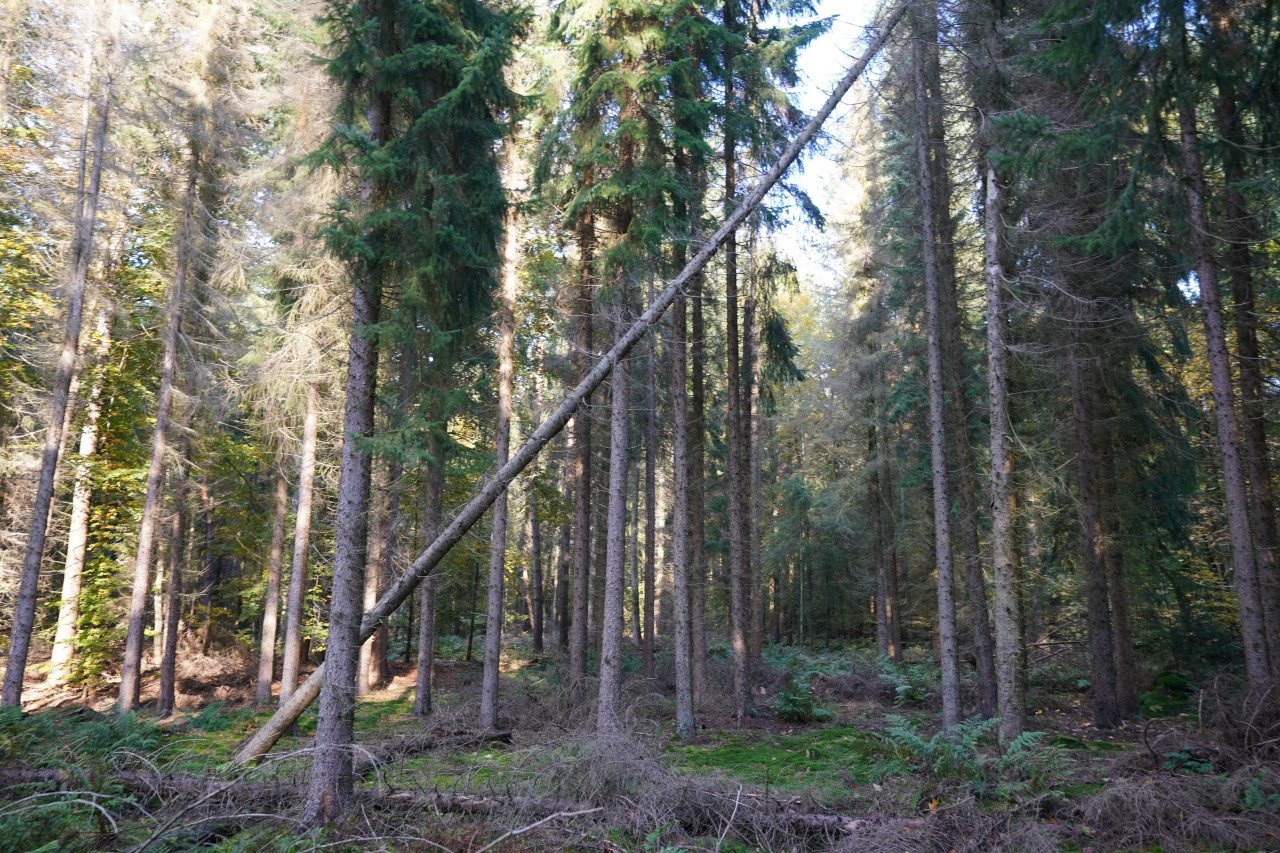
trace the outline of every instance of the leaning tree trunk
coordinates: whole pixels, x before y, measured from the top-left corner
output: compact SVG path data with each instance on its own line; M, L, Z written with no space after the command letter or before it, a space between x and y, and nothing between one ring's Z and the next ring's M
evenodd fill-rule
M89 461L96 453L102 404L103 377L98 375L94 378L86 407L85 421L82 427L78 450L80 461L75 470L71 516L68 531L61 597L50 664L49 685L63 685L70 677L78 627L80 595L86 558L90 511L92 498L92 474ZM105 302L100 308L97 322L99 362L105 357L110 347L110 314Z
M271 700L274 669L281 572L283 557L284 535L288 506L288 482L281 468L277 473L275 487L275 506L272 535L268 564L260 643L260 650L255 699L258 704L266 704Z
M629 431L628 427L629 405L629 365L622 359L612 372L610 454L603 612L601 616L601 649L599 669L599 690L597 706L597 733L600 737L620 733L622 726L620 714L621 699L625 547L626 535L626 498L628 479ZM614 306L615 346L626 330L625 286L615 296L621 301Z
M917 129L916 143L921 203L926 311L929 414L940 663L942 680L943 726L950 729L960 722L960 695L949 496L943 369L943 336L936 249L933 185L929 153L929 127L921 39L916 37L911 44L915 90Z
M80 166L82 175L88 170L87 184L82 180L76 210L71 277L67 287L67 314L59 360L53 381L50 410L35 497L32 507L11 630L8 660L0 701L5 706L20 706L26 667L35 620L39 576L45 546L65 423L67 419L72 385L76 370L87 280L92 253L113 85L109 74L99 96L90 152L88 111L81 140Z
M705 242L691 260L608 352L604 353L584 378L509 460L453 518L378 601L374 609L365 614L360 627L360 637L370 636L381 621L389 617L467 534L497 498L567 424L589 396L658 320L758 205L813 138L888 39L907 10L903 4L887 14L874 39L819 110L728 220ZM319 668L259 731L242 744L234 759L239 764L260 758L284 734L320 692L327 662Z
M196 195L202 162L198 128L192 134L189 168L178 241L175 272L166 310L164 345L153 432L152 449L133 571L133 584L127 616L127 630L117 705L119 712L135 710L139 704L144 625L157 526L162 497L167 436L177 369L178 352L187 277L196 251Z
M285 704L297 686L302 658L303 623L307 585L307 575L314 487L319 413L319 390L317 381L308 383L300 459L292 561L286 604L286 624L280 690L280 703Z
M190 469L192 440L189 429L193 410L185 417L179 466L175 472L173 493L174 511L170 526L168 572L164 598L165 615L159 662L160 680L156 709L157 715L162 718L170 716L176 706L176 663L181 613L181 575L186 553L186 502L188 473ZM267 686L269 694L270 683L268 679Z

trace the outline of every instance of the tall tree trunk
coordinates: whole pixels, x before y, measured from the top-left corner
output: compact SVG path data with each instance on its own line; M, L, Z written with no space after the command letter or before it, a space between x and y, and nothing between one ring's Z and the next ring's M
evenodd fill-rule
M991 499L993 564L995 591L995 669L1000 739L1007 747L1022 734L1025 714L1025 699L1020 675L1023 647L1017 566L1017 548L1014 532L1014 495L1012 481L1013 458L1010 443L1011 430L1008 397L1008 322L1005 299L1006 275L1003 260L1004 206L999 173L988 163L985 174L984 227L987 308L988 388L990 415Z
M190 469L192 437L189 430L194 408L184 418L181 454L178 469L173 473L174 479L173 497L174 509L169 536L168 573L164 599L165 619L159 660L160 680L156 709L157 715L162 718L170 716L176 706L176 663L181 614L181 577L186 551L185 537L187 528L186 503L188 473ZM276 483L284 482L282 475ZM268 694L271 680L267 681Z
M81 430L78 451L79 461L75 469L71 516L68 531L61 597L50 664L49 685L63 685L70 677L78 626L80 596L87 550L87 543L92 494L92 479L89 461L96 453L102 404L103 377L99 374L94 377L86 407L85 420ZM110 350L110 311L105 301L99 308L96 326L98 337L97 354L100 362Z
M139 703L145 611L160 505L162 497L167 436L177 368L178 351L187 276L196 250L196 236L199 229L195 207L199 176L202 168L198 119L191 138L191 152L178 241L175 272L166 309L164 344L159 387L157 395L151 454L133 571L133 583L127 619L127 631L117 704L119 712L135 710Z
M1200 305L1205 327L1207 351L1229 531L1247 678L1254 683L1261 683L1273 674L1273 660L1268 648L1262 593L1249 516L1249 503L1240 431L1231 372L1231 361L1215 262L1209 240L1211 233L1205 208L1205 184L1194 107L1189 95L1184 95L1180 104L1179 119L1192 248L1200 294Z
M378 352L376 339L368 333L380 317L381 286L376 269L361 269L356 273L344 400L343 441L334 541L332 597L311 781L304 810L304 822L313 825L330 821L345 811L353 792L352 745L354 735L355 685L359 651L371 481L371 457L360 444L374 429ZM380 144L386 143L390 107L380 95L369 108L370 137ZM363 190L366 203L375 193L371 181Z
M0 705L19 707L32 633L35 623L38 583L55 489L55 480L76 370L87 280L92 254L114 78L109 74L100 88L91 136L87 109L81 140L80 161L81 179L75 214L75 231L71 254L71 278L66 288L67 311L62 344L52 388L50 410L36 491L31 512L11 630L8 660L3 687L0 691ZM89 180L82 178L87 170Z
M367 556L363 585L362 613L374 605L381 591L382 580L380 574L389 537L390 483L394 475L390 470L385 460L372 460L370 510ZM356 699L365 698L377 680L377 674L374 668L373 649L377 637L376 633L360 646L357 664L356 687Z
M572 556L572 612L570 620L569 667L569 685L572 702L578 703L584 699L583 679L586 673L589 590L591 569L591 548L592 462L590 398L575 413L572 429L574 512ZM589 372L592 359L592 332L593 306L592 285L595 242L595 224L589 207L579 223L579 278L575 308L577 325L575 345L577 382L581 383Z
M686 333L687 317L685 296L679 296L673 305L671 355L672 371L671 389L673 413L673 486L674 496L673 519L673 607L674 615L673 648L676 689L676 727L678 736L687 740L696 735L692 662L690 566L690 467L689 450L691 427L689 420L686 393L687 358Z
M929 413L938 617L939 647L942 679L943 725L948 729L960 722L960 695L949 496L949 485L943 369L943 337L936 249L933 177L929 154L929 125L921 38L917 37L912 44L917 126L917 152L922 213L923 252L926 308Z
M273 528L268 565L266 589L263 611L259 661L255 698L257 704L265 704L271 701L277 633L281 571L283 559L284 536L288 507L288 484L282 468L277 473L275 487L275 506L273 518Z
M762 650L764 630L763 570L760 535L761 531L760 519L762 479L761 461L759 399L760 387L756 348L757 337L756 316L758 296L753 257L752 294L746 306L744 328L744 376L749 384L744 394L744 436L746 468L746 504L744 508L745 523L744 536L746 543L745 555L749 574L749 660L752 671L757 671L762 664Z
M706 551L705 512L705 369L706 360L704 298L705 277L700 274L693 278L689 290L689 301L691 305L690 375L689 450L689 485L691 620L691 663L694 705L701 703L706 695L707 637L706 610L708 577Z
M629 561L630 571L630 584L633 594L630 600L630 612L633 640L636 647L643 649L644 641L643 620L641 615L643 592L639 568L640 546L640 509L641 503L640 492L642 472L637 470L633 482L631 508Z
M533 600L531 617L532 645L534 653L544 652L544 613L545 609L544 580L541 527L538 511L538 499L535 491L531 489L528 501L528 516L530 533L531 563L531 583Z
M419 637L414 714L420 717L429 715L432 711L437 580L433 576L422 583L420 595ZM438 535L443 517L443 501L445 462L442 449L444 442L437 442L427 472L422 525L426 534L423 539L429 543Z
M504 609L505 556L507 535L508 503L505 491L495 502L492 509L485 643L479 718L480 728L496 728ZM495 446L496 465L504 465L509 459L512 404L514 383L515 315L520 247L516 214L513 206L508 211L506 227L499 323L500 333L499 347L498 400ZM512 163L518 158L508 149L508 164Z
M1099 475L1097 459L1091 382L1097 371L1092 370L1085 376L1083 344L1080 340L1081 332L1077 329L1071 347L1069 362L1073 422L1076 441L1076 464L1079 508L1082 531L1082 560L1084 569L1091 658L1091 688L1094 710L1094 727L1109 730L1120 724L1121 720L1117 697L1113 639L1098 485Z
M280 691L280 703L284 704L296 689L301 665L303 632L315 473L319 412L319 389L317 381L308 383L300 460L292 560L286 604L286 623Z
M656 355L656 339L649 338L645 354L645 386L646 432L644 469L645 491L645 555L644 588L643 665L646 678L654 675L654 654L658 592L656 579L657 527L657 498L656 467L659 439L657 402ZM647 302L653 302L653 287L651 279L648 285Z
M623 615L625 542L626 538L626 496L628 480L629 432L629 365L622 359L612 372L610 448L610 457L603 611L600 615L601 631L601 651L599 661L599 691L597 707L597 735L602 736L619 733L622 729L621 710L622 642L624 635ZM624 285L616 296L620 303L613 306L615 343L620 340L627 327L626 295Z

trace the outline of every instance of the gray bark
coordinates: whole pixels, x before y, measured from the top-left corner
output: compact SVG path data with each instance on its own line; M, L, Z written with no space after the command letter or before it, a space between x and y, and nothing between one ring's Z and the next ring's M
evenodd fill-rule
M569 664L569 686L572 701L579 702L583 699L583 681L586 671L589 589L591 569L591 542L592 466L590 397L574 416L572 443L572 469L574 496L574 510L572 556L572 611L570 619ZM593 308L591 267L594 260L595 230L594 222L588 209L579 228L579 278L575 309L577 314L576 348L577 380L580 385L589 377L592 354L592 330Z
M185 560L187 519L186 512L187 479L190 466L192 441L189 429L193 410L184 418L181 456L178 468L174 473L173 503L174 509L169 535L168 573L164 598L165 619L159 660L160 680L156 709L157 715L162 718L170 716L175 708L176 690L176 659L181 615L180 604L182 566Z
M422 584L419 602L419 625L416 688L414 714L420 717L429 715L432 710L433 673L434 665L436 598L437 585L434 578L429 578ZM442 521L443 513L444 465L443 453L436 450L426 474L426 490L422 526L425 532L424 541L432 541L438 535Z
M610 460L606 525L607 533L604 580L604 598L601 619L601 646L597 711L597 734L603 736L621 731L621 697L624 596L624 582L629 436L629 365L621 359L612 373L611 403ZM625 334L626 312L624 304L613 305L615 336L615 347Z
M672 328L672 378L671 387L673 414L673 593L674 628L673 649L676 689L676 728L679 738L690 739L696 735L692 665L690 573L689 453L690 431L686 393L687 358L686 335L686 298L680 295L673 305Z

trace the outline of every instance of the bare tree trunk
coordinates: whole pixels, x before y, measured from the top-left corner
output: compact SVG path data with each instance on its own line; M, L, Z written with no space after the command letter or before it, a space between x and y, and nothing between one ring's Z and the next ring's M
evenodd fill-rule
M380 572L388 542L389 530L389 497L392 474L385 460L376 460L370 460L372 465L369 528L366 565L363 582L362 613L374 605L381 591ZM356 687L356 699L362 699L367 696L377 678L373 666L373 648L377 637L376 633L360 645L357 664Z
M536 493L531 489L528 504L531 556L531 580L533 601L531 621L533 652L544 652L544 615L545 605L541 526L538 513L538 502Z
M584 699L583 679L586 673L587 643L587 626L591 564L591 545L592 463L590 398L575 413L573 421L573 460L574 517L572 555L572 607L569 650L569 685L572 702L578 703ZM592 268L594 261L595 225L589 208L579 224L579 279L576 299L577 329L576 342L577 380L580 384L588 374L592 357L592 321L593 317Z
M128 613L127 631L117 704L118 711L136 710L139 704L144 624L156 530L162 497L167 436L177 367L178 351L187 276L196 250L195 242L198 229L195 206L201 158L198 129L193 128L187 185L185 191L174 278L169 294L160 381L157 397L151 455L133 572L133 584Z
M673 305L672 328L672 374L671 389L673 412L673 477L674 481L673 534L673 597L674 627L673 648L676 690L676 727L678 736L686 740L695 736L696 730L691 652L690 544L689 540L690 516L689 459L690 427L686 394L687 355L686 346L686 298L680 295Z
M361 440L373 433L377 381L378 347L368 330L380 320L381 286L376 270L364 269L356 272L344 402L343 441L334 541L332 596L311 781L303 816L309 826L328 822L344 812L350 800L354 783L351 747L354 735L355 688L361 633L362 596L366 563L371 479L371 456L361 448ZM368 109L371 139L385 143L390 107L380 95ZM374 192L371 181L363 190L366 203Z
M640 577L639 558L641 550L640 543L640 492L642 472L637 470L633 482L631 507L629 560L630 572L630 584L633 594L630 600L630 610L633 642L637 648L643 648L644 642L643 620L641 615L643 591Z
M297 687L302 656L302 632L304 618L316 458L319 411L319 389L316 381L308 383L300 460L292 560L286 605L286 629L284 642L280 691L280 702L283 706Z
M432 699L435 640L436 628L435 624L437 583L433 577L422 584L420 593L419 646L417 661L416 691L414 711L415 716L428 716L432 711ZM441 451L437 447L427 472L423 527L426 533L424 540L430 542L439 534L443 516L443 499L445 462Z
M492 509L485 643L479 718L480 728L496 729L504 608L505 557L507 534L508 504L505 491L495 502ZM497 465L504 465L509 459L514 373L515 305L517 296L519 245L517 222L514 208L509 208L507 219L499 322L500 326L498 388L498 402L495 455ZM516 159L514 153L508 151L508 163Z
M272 694L281 572L283 557L284 534L288 507L288 482L281 468L277 473L275 488L275 509L273 519L273 528L268 565L266 590L263 611L259 661L255 698L257 704L265 704L271 701Z
M1006 274L1003 262L1003 205L1000 177L993 166L986 167L984 221L987 306L988 386L990 413L991 497L993 564L995 591L995 669L1000 739L1007 747L1022 734L1025 714L1025 698L1020 675L1023 648L1014 521L1013 463L1010 442L1011 429L1008 399L1008 321L1005 305Z
M469 531L496 499L566 425L590 395L619 362L650 329L756 207L798 157L890 37L908 8L901 4L883 18L872 41L803 130L793 140L732 216L724 222L614 346L600 357L591 370L544 422L535 429L522 446L461 509L379 600L374 609L364 615L359 635L369 637L379 623L395 611ZM264 755L318 695L327 663L323 665L236 753L235 762L247 763Z
M170 716L176 706L176 662L181 614L181 576L186 550L185 538L187 526L186 501L188 473L190 469L192 440L189 427L194 413L192 408L184 418L181 456L178 469L173 472L174 482L173 495L174 509L169 536L168 573L164 599L165 619L159 660L160 682L155 714L162 718ZM276 484L284 482L282 475ZM268 679L268 693L271 685Z
M1249 519L1249 504L1227 337L1215 262L1209 241L1211 233L1205 208L1205 182L1194 108L1188 97L1184 97L1179 116L1192 247L1200 293L1200 306L1205 325L1207 350L1229 530L1247 677L1251 682L1260 683L1273 675L1273 661L1268 649L1262 592Z
M93 381L86 408L85 421L81 430L78 451L79 461L75 472L71 516L68 531L61 597L50 664L49 685L63 685L70 677L78 626L80 596L87 550L87 542L92 493L92 481L89 461L96 453L102 404L103 378L98 374ZM100 306L97 319L98 349L99 362L110 350L110 312L106 303Z
M656 579L657 527L657 500L656 463L659 442L656 375L656 340L652 337L648 340L645 356L645 386L646 432L644 469L645 489L645 549L644 594L643 664L645 677L652 677L654 672L654 653L656 625L656 606L659 594ZM653 287L650 279L647 298L650 303L653 298Z
M703 300L705 277L700 274L694 277L689 292L689 300L692 306L690 351L691 359L689 478L691 620L691 663L694 705L701 703L706 695L707 634L706 618L707 573L705 518L705 329Z
M752 296L746 307L744 373L749 383L744 402L744 442L746 446L747 474L747 499L745 509L746 527L745 531L747 564L750 577L749 660L753 672L761 667L764 630L764 608L760 513L762 483L759 402L759 367L756 354L756 314L758 298L753 259Z
M610 459L603 611L601 615L601 649L599 668L599 690L597 708L597 735L604 736L620 732L622 725L620 716L622 663L624 572L626 530L626 500L629 460L629 365L622 359L612 372L610 450ZM625 286L616 296L620 301L612 307L614 315L615 343L621 339L626 330Z
M921 197L928 361L928 386L938 617L939 647L942 676L943 724L948 729L960 722L960 695L949 496L943 368L943 336L936 251L933 179L929 155L929 126L921 40L918 36L912 43L917 122L917 151Z
M82 177L75 215L75 234L71 252L72 274L66 290L67 312L62 344L54 380L39 477L32 508L11 629L9 654L3 687L0 691L0 705L19 707L35 619L39 575L44 553L65 422L68 416L72 385L76 372L87 280L92 254L113 84L113 77L109 73L99 93L90 151L89 115L86 102L85 123L81 138L80 165ZM89 175L87 185L83 179L86 169Z

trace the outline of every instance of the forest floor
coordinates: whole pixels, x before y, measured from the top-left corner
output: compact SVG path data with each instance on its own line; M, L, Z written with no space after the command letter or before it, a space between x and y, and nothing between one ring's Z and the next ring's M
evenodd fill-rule
M727 702L714 697L700 709L698 737L685 743L675 738L669 667L661 656L654 678L642 678L636 656L627 683L627 735L604 742L595 737L591 707L570 707L560 681L564 663L557 654L535 655L517 645L505 659L500 733L479 733L474 724L481 672L479 664L447 658L437 668L435 712L427 720L412 717L413 670L400 663L390 684L367 697L357 709L357 807L345 825L307 833L298 823L315 720L313 709L263 764L245 772L229 766L236 745L270 715L248 704L253 684L247 658L216 653L180 681L181 712L168 721L109 714L109 701L32 688L41 710L24 714L0 710L0 851L179 850L632 851L958 851L1151 851L1280 850L1280 764L1274 701L1240 704L1222 687L1201 691L1171 673L1158 677L1143 697L1143 716L1119 730L1099 733L1090 726L1085 688L1067 669L1041 670L1030 691L1032 733L1002 751L990 722L969 721L950 739L939 734L934 669L927 661L892 666L864 653L771 646L753 694L753 713L737 728ZM708 673L708 696L728 696L729 664L717 654Z

